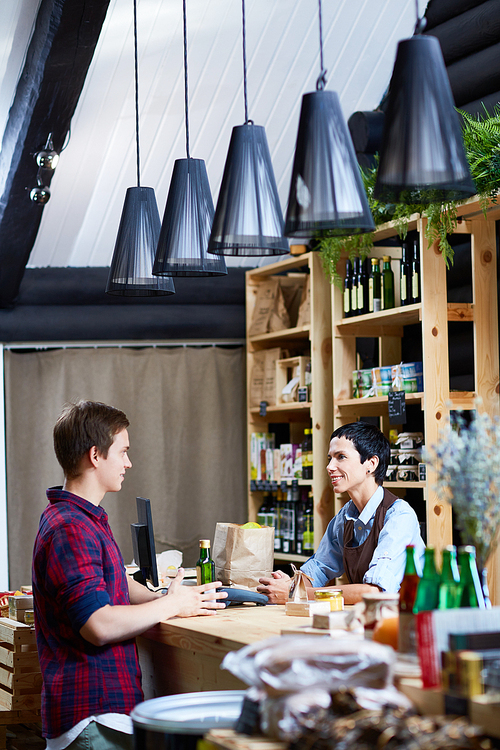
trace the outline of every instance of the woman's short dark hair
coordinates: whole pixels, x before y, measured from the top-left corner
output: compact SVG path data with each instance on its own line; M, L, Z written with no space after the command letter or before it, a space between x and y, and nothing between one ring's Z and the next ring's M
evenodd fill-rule
M374 456L379 457L379 463L373 474L376 481L380 486L385 478L390 459L390 444L388 440L378 427L361 421L343 425L336 429L332 434L330 440L337 437L344 437L352 442L360 456L361 463Z
M63 470L66 478L73 479L80 475L80 465L83 457L94 445L105 459L116 434L129 427L129 421L124 413L118 409L99 402L81 400L79 402L66 404L54 427L53 434L54 448L57 459Z

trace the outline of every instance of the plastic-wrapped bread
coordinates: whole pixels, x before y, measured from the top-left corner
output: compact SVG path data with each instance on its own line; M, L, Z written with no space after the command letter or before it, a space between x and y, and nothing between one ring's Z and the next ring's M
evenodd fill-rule
M342 688L361 687L381 689L391 686L395 659L394 649L370 641L366 642L348 638L343 639L319 638L315 636L300 635L275 637L252 644L236 652L228 652L221 665L247 684L264 689L268 696L287 694L314 687L333 692Z

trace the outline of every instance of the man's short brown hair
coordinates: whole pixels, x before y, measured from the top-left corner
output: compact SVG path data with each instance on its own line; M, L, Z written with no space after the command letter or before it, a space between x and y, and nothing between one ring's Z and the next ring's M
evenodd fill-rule
M64 472L65 478L74 479L79 475L81 460L94 445L105 459L116 434L129 427L129 421L124 413L118 409L100 402L82 401L66 404L54 427L53 434L55 455Z

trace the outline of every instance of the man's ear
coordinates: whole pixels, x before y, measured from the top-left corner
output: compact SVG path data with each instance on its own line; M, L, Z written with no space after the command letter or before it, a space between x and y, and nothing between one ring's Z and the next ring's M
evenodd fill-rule
M99 451L96 446L92 446L92 448L88 451L87 455L91 465L95 468L97 468L97 466L101 457L101 455Z

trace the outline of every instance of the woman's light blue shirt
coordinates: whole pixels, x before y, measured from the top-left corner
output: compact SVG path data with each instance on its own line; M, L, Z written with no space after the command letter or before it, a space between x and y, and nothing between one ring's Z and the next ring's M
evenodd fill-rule
M414 510L405 500L398 498L386 512L384 525L380 532L378 542L368 569L363 578L364 583L376 585L385 592L398 592L404 573L406 558L406 545L414 545L417 571L421 576L425 546L420 534L418 518ZM384 496L384 489L380 485L360 513L351 499L330 522L315 554L301 566L301 570L312 578L314 587L324 587L331 579L339 577L344 573L343 554L343 533L345 520L350 519L354 520L354 527L352 545L356 547L363 543L369 535L373 525L376 511Z

